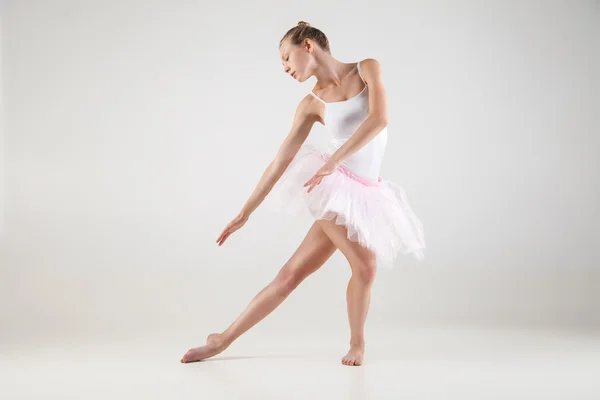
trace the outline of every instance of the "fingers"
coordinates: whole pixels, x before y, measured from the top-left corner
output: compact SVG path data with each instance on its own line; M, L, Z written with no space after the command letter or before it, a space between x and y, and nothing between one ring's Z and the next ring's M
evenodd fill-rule
M323 176L319 173L317 173L308 181L304 184L304 187L311 185L312 185L317 181L319 181L320 182Z
M309 187L307 192L310 193L315 186L320 182L320 178L319 178L315 176L304 185Z
M228 225L219 236L215 242L219 244L219 246L223 244L225 240L229 237L232 232L231 231L229 225Z
M314 181L315 177L314 175L312 178L311 176L311 180L310 178L303 186L305 187L308 186Z
M221 246L231 234L232 232L228 229L226 229L217 240L218 245Z
M226 231L223 231L219 236L216 241L216 243L220 246L224 241L226 235Z
M228 232L222 239L218 244L220 246L224 243L229 236L230 236L231 232Z
M308 189L307 193L310 193L317 185L321 183L322 179L322 177L320 177L312 183Z
M224 230L216 241L219 245L220 247L225 241L231 234L239 229L239 225L237 224L230 223Z
M219 236L216 241L219 245L220 247L225 241L231 234L239 229L241 225L243 225L237 218L228 223L226 227Z

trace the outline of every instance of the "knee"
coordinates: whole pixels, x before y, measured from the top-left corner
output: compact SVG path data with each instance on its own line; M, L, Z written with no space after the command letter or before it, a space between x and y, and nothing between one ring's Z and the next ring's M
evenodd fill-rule
M274 282L278 292L284 295L286 295L293 291L301 282L303 278L297 271L290 269L284 269L277 275Z
M354 266L352 270L352 276L358 280L363 284L368 285L372 285L375 279L377 267L375 261L369 261L365 262L361 262Z

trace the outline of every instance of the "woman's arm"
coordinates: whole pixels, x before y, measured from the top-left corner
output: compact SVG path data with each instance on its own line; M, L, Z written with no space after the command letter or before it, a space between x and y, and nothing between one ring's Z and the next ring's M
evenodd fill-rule
M314 123L319 120L318 105L312 96L307 95L298 105L290 132L280 146L275 156L263 173L252 193L240 211L241 216L247 219L250 215L262 202L286 169L308 136Z
M362 75L367 84L369 92L369 116L349 139L333 153L331 157L335 163L339 165L345 160L364 146L378 134L387 124L388 113L387 106L387 98L383 82L381 66L377 60L373 59L364 59L360 65Z

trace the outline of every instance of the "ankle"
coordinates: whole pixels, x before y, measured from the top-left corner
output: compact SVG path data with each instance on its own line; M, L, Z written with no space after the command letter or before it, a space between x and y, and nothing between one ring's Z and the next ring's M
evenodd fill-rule
M219 338L218 342L221 348L222 347L229 347L234 340L231 336L225 332L219 334Z
M360 339L351 339L350 341L350 345L353 347L365 347L365 341Z

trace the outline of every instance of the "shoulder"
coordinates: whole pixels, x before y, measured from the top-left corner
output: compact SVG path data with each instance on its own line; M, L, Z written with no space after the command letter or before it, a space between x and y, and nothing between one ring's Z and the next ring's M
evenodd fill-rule
M314 121L318 121L322 118L320 118L321 103L312 95L308 93L301 99L297 106L296 111L296 116L304 119L308 119Z
M381 65L379 61L373 58L367 58L360 61L359 64L359 69L361 74L367 85L369 85L369 83L374 84L382 80L382 70Z
M381 66L380 62L376 59L372 58L367 58L362 60L358 63L360 68L361 72L370 73L381 73Z
M314 97L311 93L307 93L301 100L298 105L298 110L313 110L322 104L321 103L315 96Z

